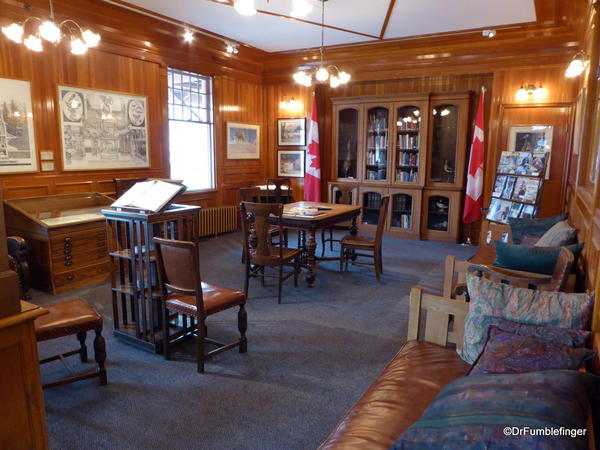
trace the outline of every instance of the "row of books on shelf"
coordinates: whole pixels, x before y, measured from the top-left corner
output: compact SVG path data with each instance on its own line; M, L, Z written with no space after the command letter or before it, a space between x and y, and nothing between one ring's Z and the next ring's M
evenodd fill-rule
M404 153L400 155L399 156L398 165L409 166L418 166L419 164L419 154L417 153Z
M410 120L402 120L398 122L398 131L418 131L419 129L419 121L417 120L412 119Z
M369 165L373 165L377 164L382 166L387 164L387 155L379 153L373 151L367 153L367 164Z
M405 134L398 136L398 146L399 146L404 149L418 149L419 145L419 136L417 135L412 135Z
M412 199L410 196L402 194L403 195L395 195L394 198L393 204L394 208L394 212L395 211L403 212L410 211L412 207Z
M379 117L376 115L372 114L370 115L369 116L369 126L368 128L370 132L377 132L386 131L388 128L388 122L387 118L383 117Z
M409 214L402 214L400 215L396 215L393 217L392 224L395 227L403 228L407 229L411 228L411 215Z
M410 182L414 183L418 182L418 170L416 169L412 169L408 171L398 169L396 179L397 177L397 181L404 182Z
M367 209L379 209L380 207L381 201L381 197L379 194L373 193L367 193L364 197L364 203L363 207Z
M378 148L386 148L388 145L388 138L387 134L385 135L372 135L368 137L368 140L367 145L369 149Z
M380 168L382 169L375 170L371 170L371 169L367 170L367 179L370 180L386 180L387 178L387 172L385 168Z

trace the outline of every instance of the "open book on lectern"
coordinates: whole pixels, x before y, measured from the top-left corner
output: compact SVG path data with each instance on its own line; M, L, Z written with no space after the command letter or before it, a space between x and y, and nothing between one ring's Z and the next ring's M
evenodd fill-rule
M159 180L150 180L137 183L128 190L110 206L114 208L127 208L152 212L160 212L167 206L171 204L175 197L187 189L184 185L167 182Z

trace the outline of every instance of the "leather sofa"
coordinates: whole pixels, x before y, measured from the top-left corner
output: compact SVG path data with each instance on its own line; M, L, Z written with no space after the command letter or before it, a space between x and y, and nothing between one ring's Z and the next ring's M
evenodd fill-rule
M324 449L388 449L408 427L418 420L426 408L442 388L454 380L466 374L471 367L456 354L456 348L449 348L445 345L454 343L457 348L461 346L464 330L464 318L468 310L468 304L463 301L425 295L420 288L413 288L411 294L408 341L386 367L382 373L349 411L319 448ZM428 310L423 340L417 340L420 334L421 312ZM447 330L449 322L453 322L452 331Z

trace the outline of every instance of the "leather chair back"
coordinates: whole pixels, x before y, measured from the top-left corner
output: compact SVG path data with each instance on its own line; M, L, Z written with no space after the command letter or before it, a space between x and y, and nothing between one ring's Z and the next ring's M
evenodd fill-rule
M291 192L291 182L289 178L283 179L277 179L269 178L266 180L267 186L267 191L269 196L275 199L274 203L284 203L283 200L285 198L290 198ZM285 185L286 189L283 188Z
M381 247L384 229L387 216L388 206L389 206L390 196L384 196L381 201L378 221L375 238L375 245L376 249L380 249Z
M198 312L203 310L201 279L200 271L199 248L196 242L172 240L154 237L153 240L156 250L160 286L163 291L163 298L166 298L166 290L186 295L196 296Z
M246 258L246 263L268 266L280 265L283 255L283 246L279 246L279 255L273 253L273 248L270 244L269 227L269 217L274 216L279 227L279 242L284 242L283 237L283 227L281 223L283 211L283 204L241 202L240 207L245 255L250 255L250 258Z

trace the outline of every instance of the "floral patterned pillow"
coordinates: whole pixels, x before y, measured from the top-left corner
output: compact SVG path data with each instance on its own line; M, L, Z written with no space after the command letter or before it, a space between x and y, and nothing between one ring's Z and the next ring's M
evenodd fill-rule
M597 352L584 348L575 348L550 342L530 336L522 336L503 331L493 325L489 327L489 337L483 352L471 371L469 375L523 373L544 370L552 370L565 369L576 370L580 368L584 361L593 357Z
M467 287L470 299L470 308L465 321L465 331L463 349L460 355L467 363L473 364L483 349L486 340L489 323L485 316L490 316L532 325L539 325L580 330L590 330L593 307L593 294L578 294L532 290L524 288L519 288L481 278L473 274L467 274Z

